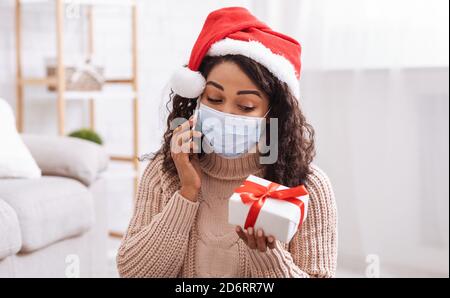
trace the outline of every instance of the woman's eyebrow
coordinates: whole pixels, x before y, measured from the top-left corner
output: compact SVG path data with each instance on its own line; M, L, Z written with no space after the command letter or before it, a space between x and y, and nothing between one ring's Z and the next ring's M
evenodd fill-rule
M216 82L212 81L209 81L205 84L207 85L211 85L223 91L224 91L224 87Z
M255 90L240 90L242 91L238 91L237 94L237 95L248 94L252 94L256 95L261 98L262 98L262 97L259 91Z
M258 97L262 98L262 97L259 91L255 90L241 90L237 92L237 95L249 94L253 94L258 96ZM205 84L208 85L210 85L215 87L223 91L224 91L224 87L218 83L214 81L209 81Z

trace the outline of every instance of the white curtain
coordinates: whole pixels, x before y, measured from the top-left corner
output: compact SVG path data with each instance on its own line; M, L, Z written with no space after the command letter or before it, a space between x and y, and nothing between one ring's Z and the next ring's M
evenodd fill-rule
M317 133L317 164L327 172L334 186L339 210L339 267L355 270L363 275L368 265L366 257L373 254L379 259L380 276L448 276L449 234L449 111L448 73L449 31L449 2L445 0L311 0L271 1L254 1L254 11L272 26L297 38L303 46L303 70L301 79L302 97L301 104Z

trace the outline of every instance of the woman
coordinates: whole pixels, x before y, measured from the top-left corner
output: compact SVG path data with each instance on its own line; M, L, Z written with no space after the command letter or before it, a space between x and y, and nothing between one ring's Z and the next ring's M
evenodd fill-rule
M218 10L209 14L191 54L188 66L172 78L172 90L176 93L172 99L172 109L167 121L168 126L162 146L145 170L140 185L133 217L120 247L117 259L119 273L123 277L333 277L336 269L337 229L336 209L333 192L327 176L311 163L314 156L313 129L306 121L299 107L298 81L300 72L300 44L292 38L273 31L243 8L233 7ZM271 235L265 235L264 230L245 229L228 224L228 200L234 190L251 174L290 187L304 184L309 193L310 199L306 220L289 243L283 243ZM277 132L265 134L271 151L262 153L262 139L255 139L249 131L261 137L265 122L269 133L273 118L278 119ZM246 146L239 146L234 142L212 142L213 136L227 137L227 133L235 140L245 136ZM214 115L225 128L221 130L219 125L211 125L206 129L205 115ZM245 122L248 128L241 134L226 129L226 125L238 127ZM261 158L277 152L275 162L263 163ZM190 119L173 130L173 122L181 118ZM192 117L196 111L199 106L198 116Z

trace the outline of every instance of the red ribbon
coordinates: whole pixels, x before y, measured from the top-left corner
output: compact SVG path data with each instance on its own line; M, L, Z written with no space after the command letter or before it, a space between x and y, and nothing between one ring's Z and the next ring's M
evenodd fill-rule
M267 197L280 200L286 201L296 205L300 208L301 213L298 228L299 230L303 221L304 213L304 202L296 197L308 195L306 188L302 185L292 188L280 190L275 190L281 185L273 182L266 187L251 181L245 180L243 184L240 187L236 188L234 192L239 193L242 201L245 204L252 204L250 208L245 222L244 229L250 227L254 227L256 221L259 213Z

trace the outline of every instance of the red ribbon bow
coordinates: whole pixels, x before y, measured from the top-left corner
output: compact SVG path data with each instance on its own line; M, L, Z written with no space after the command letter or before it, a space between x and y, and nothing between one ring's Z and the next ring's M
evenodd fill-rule
M267 197L280 200L286 201L296 205L300 208L301 213L298 228L299 230L303 221L304 213L304 202L296 198L300 196L308 195L306 188L302 185L292 188L280 190L275 190L281 185L273 182L266 187L251 181L245 180L243 184L233 192L240 193L241 201L245 204L252 204L250 208L245 222L244 229L250 227L254 227L256 221L259 213Z

